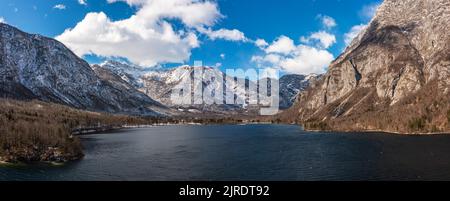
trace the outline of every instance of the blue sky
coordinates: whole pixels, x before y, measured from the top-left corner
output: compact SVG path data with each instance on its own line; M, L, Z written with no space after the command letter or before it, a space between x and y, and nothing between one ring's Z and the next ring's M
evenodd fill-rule
M208 0L33 0L1 0L0 5L0 19L27 32L36 33L55 38L61 41L89 62L96 63L108 58L124 58L137 65L170 67L183 64L193 64L195 60L202 60L205 65L216 66L222 69L231 68L251 68L255 67L279 69L286 73L309 74L324 71L328 63L345 49L346 42L367 24L380 0Z

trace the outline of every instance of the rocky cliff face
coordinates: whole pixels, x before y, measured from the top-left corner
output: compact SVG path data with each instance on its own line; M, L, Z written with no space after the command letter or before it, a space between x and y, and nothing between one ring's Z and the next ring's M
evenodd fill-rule
M285 75L281 77L279 81L280 99L280 109L287 109L291 107L294 103L300 93L307 89L310 85L310 83L315 81L320 78L320 75L313 74L305 76L306 75L288 74L290 75Z
M68 105L77 108L98 111L121 113L137 113L147 115L157 115L148 107L155 106L156 102L139 92L132 89L128 89L124 86L115 85L108 81L100 78L86 62L78 57L62 44L55 40L38 35L28 34L8 25L0 23L0 97L20 99L36 99Z
M311 129L320 125L321 129L354 130L377 130L407 132L433 132L449 130L449 120L446 115L449 108L450 66L450 17L450 0L385 0L368 26L330 66L328 71L319 82L301 95L296 106L298 116L294 117L290 114L290 118L303 122L306 126L310 125Z

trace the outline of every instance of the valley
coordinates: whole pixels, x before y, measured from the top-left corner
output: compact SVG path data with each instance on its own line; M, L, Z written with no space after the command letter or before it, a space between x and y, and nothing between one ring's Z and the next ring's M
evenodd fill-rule
M83 157L83 149L76 132L103 131L118 128L173 124L177 125L196 124L206 125L247 124L262 122L274 124L296 124L308 131L351 132L375 132L406 134L445 134L450 132L450 34L450 2L446 0L407 0L403 1L385 0L377 10L374 17L329 66L324 74L312 73L308 75L284 73L276 78L244 76L240 77L225 73L217 66L195 66L183 65L171 68L145 67L126 61L107 60L97 64L88 62L78 56L61 42L38 34L27 33L0 21L0 161L15 162L31 162L35 161L62 162L77 160ZM262 116L260 112L265 106L275 103L277 113L269 116ZM175 89L189 96L173 96ZM197 76L202 79L197 83L191 80ZM273 56L273 60L280 60L280 55ZM274 53L269 49L264 49L264 53ZM268 89L266 96L260 94ZM271 102L273 97L277 97L276 102ZM273 94L275 88L280 89ZM201 101L195 102L199 96Z

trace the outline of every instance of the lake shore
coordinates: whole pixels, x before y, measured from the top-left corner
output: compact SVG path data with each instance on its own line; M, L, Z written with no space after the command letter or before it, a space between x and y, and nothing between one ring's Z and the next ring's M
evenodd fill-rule
M241 117L226 117L222 116L212 117L140 117L121 115L117 115L87 111L71 108L66 106L38 101L20 101L5 99L0 99L0 120L4 122L4 126L0 127L0 158L3 162L30 162L37 161L62 162L81 159L83 153L83 149L77 136L109 132L126 128L143 128L157 126L186 125L192 125L196 126L205 125L241 125L264 124L292 124L292 122L285 122L281 121L275 117L253 117L249 116ZM362 132L366 133L375 132L380 132L401 135L446 135L446 132L424 133L406 133L387 130L366 130L358 129L344 130L316 129L322 132ZM316 130L307 128L306 131L316 131Z
M239 125L243 126L248 125L295 125L299 126L304 130L310 132L318 132L337 133L360 134L373 134L380 133L394 135L418 136L442 135L450 135L450 132L440 132L418 133L406 133L387 130L357 130L359 129L351 130L325 130L305 129L301 124L283 123L262 122L232 123L193 123L186 122L182 123L157 123L153 124L131 125L125 125L117 127L110 129L100 129L100 131L96 131L80 134L75 135L87 135L113 131L132 128L148 128L160 126L197 126L220 125Z
M298 125L259 124L242 126L238 125L172 126L155 126L146 128L126 129L116 133L81 137L86 157L81 160L67 163L60 167L44 162L8 164L0 168L0 179L9 180L111 180L115 181L130 180L158 181L201 180L319 180L407 180L448 178L450 174L448 170L450 136L400 136L380 133L374 134L329 133L325 132L315 133L303 131Z
M339 133L358 134L373 134L380 133L394 135L414 136L430 136L437 135L435 136L442 135L450 135L450 133L448 132L442 132L418 133L406 133L393 131L383 130L319 130L309 129L305 129L305 131L312 132L321 132L334 133L338 132Z

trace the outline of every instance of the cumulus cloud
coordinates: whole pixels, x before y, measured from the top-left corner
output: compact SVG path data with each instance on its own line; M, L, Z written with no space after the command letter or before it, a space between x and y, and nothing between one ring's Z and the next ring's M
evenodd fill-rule
M260 56L253 56L251 61L255 63L262 68L278 69L284 71L288 73L300 74L323 73L328 65L333 61L334 57L331 53L326 50L319 48L302 44L295 45L293 40L286 36L281 36L266 48L264 50L267 54Z
M128 4L132 6L138 6L143 4L146 3L147 0L107 0L108 3L122 2L126 2Z
M62 10L66 9L66 6L63 4L58 4L56 5L52 8Z
M181 63L189 59L192 49L199 47L200 43L194 30L199 27L208 27L214 25L222 16L216 3L211 1L185 0L108 0L109 4L119 1L125 2L133 6L137 6L138 11L134 15L127 19L115 21L111 20L104 12L98 12L88 13L83 20L78 23L75 27L66 30L55 38L65 44L80 56L91 54L108 57L123 57L138 65L149 66L153 66L162 63ZM233 39L237 39L239 35L234 31L219 30L214 37L221 38L229 37ZM176 30L168 21L173 19L179 20L182 24L182 27L176 27L181 30Z
M310 44L313 43L317 43L317 46L320 48L324 48L326 49L330 47L334 44L336 43L336 39L335 35L329 33L324 31L321 31L313 33L310 36L306 37L301 37L300 41L301 40L304 43Z
M225 59L226 55L223 53L221 54L220 55L221 59Z
M330 29L336 26L337 26L337 24L334 18L330 17L331 16L322 15L318 15L318 17L321 21L323 26L328 29Z
M269 44L263 39L258 39L255 41L255 45L260 48L262 49L268 46Z
M79 4L83 5L87 5L87 0L78 0Z
M288 72L300 74L323 73L328 65L332 62L334 58L332 54L325 50L315 49L317 48L301 45L297 47L296 53L292 57L284 58L279 64L281 68Z
M186 0L127 0L131 5L135 5L140 6L140 10L138 12L136 16L142 18L141 20L146 20L150 22L157 22L162 19L176 19L181 20L183 24L189 27L211 26L217 22L222 16L218 9L218 5L212 1Z
M227 29L221 29L214 31L209 28L208 29L202 28L197 28L200 32L208 36L211 40L215 40L219 39L231 41L240 41L244 42L248 41L244 33L236 29L231 30Z
M6 20L2 17L0 17L0 23L6 23Z
M350 45L350 44L353 40L355 38L364 30L367 28L367 25L363 24L359 24L361 25L356 25L351 28L345 35L344 33L344 38L346 45Z
M293 52L296 48L296 47L293 40L286 36L280 36L269 46L265 49L265 52L268 53L276 53L283 54L287 55Z
M282 57L281 55L275 54L266 54L268 55L260 56L253 56L251 59L251 61L257 63L259 67L264 67L264 64L268 64L270 65L277 64L281 61Z
M318 15L318 18L323 26L323 30L311 33L309 36L300 37L300 43L296 44L291 38L283 35L277 38L270 44L262 39L255 40L255 45L264 51L263 55L252 56L251 61L261 68L270 69L277 69L288 73L305 75L314 73L319 74L324 73L329 64L334 60L334 55L327 50L329 48L337 42L336 36L328 32L337 25L336 21L331 17L324 15Z

